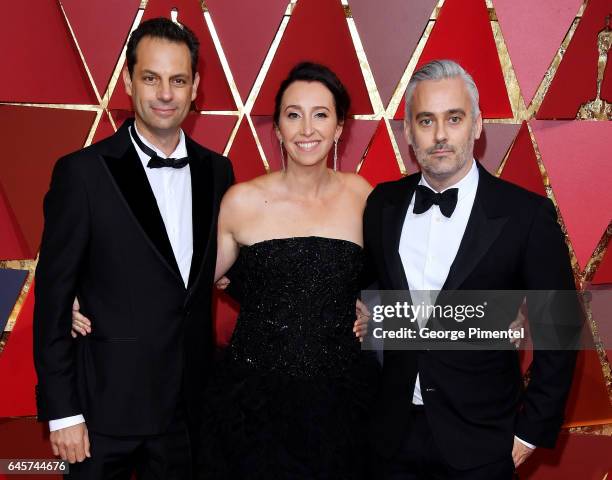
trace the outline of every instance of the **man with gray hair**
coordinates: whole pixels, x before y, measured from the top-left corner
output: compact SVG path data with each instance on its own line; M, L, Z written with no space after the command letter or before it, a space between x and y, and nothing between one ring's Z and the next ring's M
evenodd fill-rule
M490 175L473 157L474 142L483 131L478 92L472 77L458 64L447 59L429 62L413 74L406 91L405 138L415 152L422 173L378 185L370 195L364 215L365 248L382 290L424 291L455 290L575 290L575 286L567 248L552 201ZM518 356L515 351L485 350L455 351L454 350L384 351L382 388L373 417L371 438L380 461L383 479L512 479L515 468L529 457L535 447L553 447L563 421L564 409L574 370L575 352L534 351L530 384L523 392Z

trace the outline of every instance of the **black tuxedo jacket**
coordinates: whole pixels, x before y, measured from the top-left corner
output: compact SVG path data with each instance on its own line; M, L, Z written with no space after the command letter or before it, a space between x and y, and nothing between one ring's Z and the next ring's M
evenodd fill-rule
M217 218L221 197L234 180L229 160L186 138L191 174L193 225L193 256L188 287L184 286L158 207L141 162L131 141L127 121L112 137L60 159L54 168L50 189L44 200L45 224L36 276L34 320L34 357L38 376L37 397L39 420L57 419L83 413L89 430L108 435L150 435L164 431L179 405L187 411L188 418L196 429L206 376L210 368L214 342L211 317L211 292L215 267ZM82 313L93 320L92 334L74 340L70 337L72 300L79 297Z
M420 375L420 382L426 414L435 440L447 462L455 468L468 469L507 457L511 453L514 435L537 446L553 447L563 419L564 407L572 378L575 360L575 352L535 351L529 386L523 391L518 354L513 351L428 351L384 351L382 389L373 415L372 436L375 447L383 457L394 456L410 426L410 411L417 371ZM494 177L479 165L479 180L475 200L462 241L443 288L447 290L574 290L575 286L567 248L551 201ZM398 251L400 237L407 210L421 173L377 186L369 197L364 215L365 245L371 267L375 271L381 290L409 290L407 280Z

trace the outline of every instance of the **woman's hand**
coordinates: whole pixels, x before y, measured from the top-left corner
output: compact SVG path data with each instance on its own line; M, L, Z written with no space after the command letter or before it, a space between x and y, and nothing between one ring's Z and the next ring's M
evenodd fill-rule
M523 302L519 308L517 316L513 322L509 325L509 329L515 332L520 331L520 329L524 327L526 320L526 300L523 300ZM516 349L520 349L521 338L513 337L510 341Z

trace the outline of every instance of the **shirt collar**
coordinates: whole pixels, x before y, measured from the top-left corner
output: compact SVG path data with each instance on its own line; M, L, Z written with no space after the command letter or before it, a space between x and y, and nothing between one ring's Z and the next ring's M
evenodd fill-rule
M137 128L135 122L131 128L133 127L135 132L143 143L155 151L157 155L161 158L183 158L187 156L186 142L184 133L182 129L180 129L179 134L179 141L174 151L168 156L142 136L139 132ZM148 157L138 146L136 142L132 141L140 157Z
M472 165L468 173L460 180L456 183L444 189L441 193L451 188L456 188L459 190L458 195L458 201L467 194L475 190L478 184L479 174L476 162L473 158L472 160ZM419 184L427 187L432 190L436 191L427 181L422 174Z

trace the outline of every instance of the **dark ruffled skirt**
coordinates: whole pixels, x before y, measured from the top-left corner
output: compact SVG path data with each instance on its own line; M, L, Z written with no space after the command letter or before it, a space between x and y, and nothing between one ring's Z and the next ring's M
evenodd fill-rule
M368 450L367 427L371 403L378 387L379 366L374 356L365 352L359 354L348 368L338 369L338 375L312 376L291 376L279 371L259 371L229 359L222 361L209 385L203 412L204 422L202 426L199 479L366 479Z

